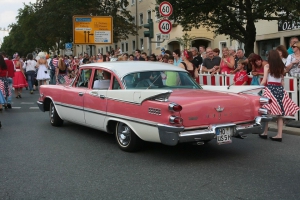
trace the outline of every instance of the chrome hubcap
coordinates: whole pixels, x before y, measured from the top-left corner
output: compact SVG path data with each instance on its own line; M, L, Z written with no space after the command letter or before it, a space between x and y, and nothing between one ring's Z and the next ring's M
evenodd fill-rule
M53 122L54 112L54 106L55 105L51 104L50 114L51 122Z
M122 146L126 146L130 143L131 135L131 129L126 125L122 123L120 123L118 127L118 133L117 131L118 136L117 136L119 141Z

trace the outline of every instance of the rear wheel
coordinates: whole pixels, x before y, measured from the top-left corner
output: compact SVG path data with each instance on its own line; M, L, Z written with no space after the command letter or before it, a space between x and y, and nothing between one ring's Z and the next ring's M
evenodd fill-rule
M50 114L50 122L52 126L61 126L63 123L63 121L59 116L56 110L53 102L51 102L50 105L49 116Z
M132 130L127 124L120 122L118 122L116 126L116 132L115 134L118 145L120 149L124 151L131 152L139 150L141 147L142 141Z

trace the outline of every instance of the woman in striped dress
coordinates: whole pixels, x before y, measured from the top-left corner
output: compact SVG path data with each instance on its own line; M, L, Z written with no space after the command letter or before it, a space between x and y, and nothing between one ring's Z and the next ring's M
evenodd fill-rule
M268 63L264 68L264 76L261 85L267 85L264 92L263 96L265 96L273 101L269 104L265 105L264 108L267 108L270 112L270 114L277 117L277 122L278 130L277 135L273 137L268 137L272 140L281 142L282 140L283 116L291 116L295 115L298 110L299 112L299 107L290 99L288 95L284 90L283 85L283 81L285 65L283 63L279 54L276 50L269 50ZM265 132L259 136L264 139L267 139L268 128L268 124L266 124Z

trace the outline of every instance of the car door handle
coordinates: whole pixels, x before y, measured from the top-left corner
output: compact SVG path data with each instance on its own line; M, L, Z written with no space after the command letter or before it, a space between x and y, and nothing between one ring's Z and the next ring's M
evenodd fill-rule
M82 92L77 93L80 95L78 96L83 96L85 94Z
M90 92L90 95L94 96L98 96L98 93L96 92L92 92L94 91Z
M101 100L102 99L105 99L105 95L100 95Z

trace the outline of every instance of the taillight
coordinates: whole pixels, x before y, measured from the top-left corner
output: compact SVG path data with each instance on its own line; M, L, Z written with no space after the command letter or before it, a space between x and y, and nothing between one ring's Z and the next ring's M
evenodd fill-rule
M169 120L171 124L182 124L183 123L183 119L181 117L175 116L170 116Z
M261 102L259 103L263 105L272 103L272 100L268 98L264 97L262 97L258 100Z
M170 103L169 105L169 109L170 111L179 112L182 110L182 106L175 103Z

